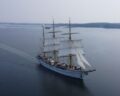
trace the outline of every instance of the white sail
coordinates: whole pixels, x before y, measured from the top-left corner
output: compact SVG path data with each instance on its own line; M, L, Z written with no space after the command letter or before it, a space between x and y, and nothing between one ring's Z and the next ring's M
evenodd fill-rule
M65 40L61 42L61 45L60 49L66 49L73 48L71 49L76 48L80 48L81 47L80 44L80 40Z
M82 69L86 69L86 68L82 61L81 62L80 54L76 52L77 62L77 63Z
M65 50L60 50L58 56L68 56L70 54L75 55L76 53L75 54L75 49L63 49Z
M70 54L75 55L76 55L76 49L79 49L77 48L71 48L69 49L59 50L59 54L57 54L61 57L64 56L62 57L67 56ZM84 54L84 51L80 49L80 53L83 54Z
M49 45L58 44L60 43L60 40L57 38L52 38L50 39L46 39L45 42L45 46Z
M60 44L60 40L57 38L48 38L50 39L46 39L45 42L44 48L43 51L46 52L51 52L55 50L57 50L55 51L59 50Z
M65 40L61 42L59 53L59 56L66 56L70 54L75 55L76 53L76 49L79 49L81 54L84 54L84 52L81 48L80 50L80 40Z
M85 52L81 49L79 49L81 54L84 55L85 55Z
M44 47L44 52L50 52L55 50L59 50L59 44L55 44L51 45L48 45Z
M81 61L85 63L84 64L90 67L92 67L90 64L85 58L82 54L80 54L80 51L78 51L80 55L81 60L83 60Z

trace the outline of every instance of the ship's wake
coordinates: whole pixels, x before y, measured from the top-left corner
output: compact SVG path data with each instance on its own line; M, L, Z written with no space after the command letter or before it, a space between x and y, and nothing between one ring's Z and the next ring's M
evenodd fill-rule
M17 55L30 61L35 62L33 63L38 63L36 58L25 52L16 48L10 46L2 43L0 43L0 49L2 49Z

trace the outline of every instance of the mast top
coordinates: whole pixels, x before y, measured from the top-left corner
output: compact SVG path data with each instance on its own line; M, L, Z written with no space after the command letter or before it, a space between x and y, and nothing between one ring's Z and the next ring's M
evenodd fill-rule
M45 29L44 25L42 25L43 35L43 48L45 45Z
M69 40L72 40L71 33L71 21L69 17Z
M55 29L54 18L53 21L53 38L55 38Z

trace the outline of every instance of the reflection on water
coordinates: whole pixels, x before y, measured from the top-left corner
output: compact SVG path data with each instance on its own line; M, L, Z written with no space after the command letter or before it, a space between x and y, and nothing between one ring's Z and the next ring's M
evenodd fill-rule
M47 70L48 69L41 67L43 66L38 66L38 69L41 75L42 72L43 74L40 78L40 83L43 89L42 88L42 92L43 96L81 96L79 95L84 96L93 96L86 86L85 85L84 81L82 80L75 79L69 78L65 78L64 76L60 75L57 74L51 71Z
M2 49L8 51L12 53L20 56L28 60L35 62L37 62L37 59L34 57L18 49L14 48L2 43L0 43L0 49Z

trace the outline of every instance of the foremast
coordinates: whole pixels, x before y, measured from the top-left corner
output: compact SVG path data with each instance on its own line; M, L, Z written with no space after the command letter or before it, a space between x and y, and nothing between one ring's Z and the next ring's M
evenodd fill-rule
M52 37L49 38L44 38L44 46L43 47L44 47L44 51L46 53L49 54L49 53L52 53L52 56L50 56L51 57L54 59L54 61L58 61L58 57L57 54L58 54L58 49L59 49L59 43L61 43L59 42L59 38L56 36L56 32L59 32L59 31L55 31L55 24L54 24L54 19L53 19L53 24L52 24L52 32L48 32L48 33L52 33ZM49 57L49 56L48 57Z
M45 46L45 29L44 25L42 25L42 29L43 33L42 34L43 38L42 42L43 46L42 45L43 49L43 51L42 49L44 58L45 56L44 48Z

